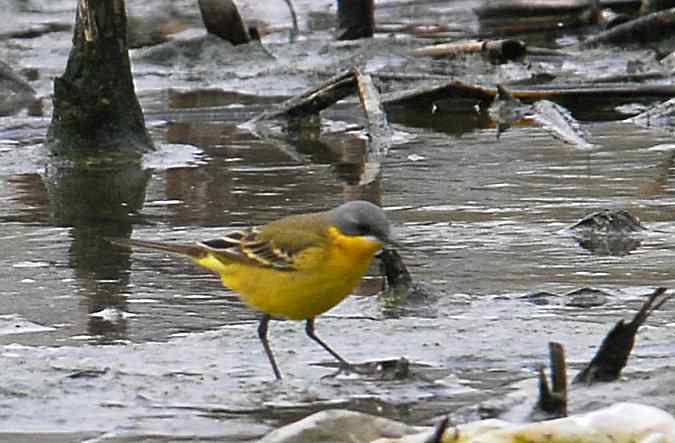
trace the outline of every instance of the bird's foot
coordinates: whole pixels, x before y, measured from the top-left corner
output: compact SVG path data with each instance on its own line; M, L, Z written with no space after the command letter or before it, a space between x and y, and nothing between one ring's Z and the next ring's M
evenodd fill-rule
M369 371L365 371L357 366L346 362L342 362L344 363L340 363L337 370L330 374L325 375L320 378L325 379L335 378L341 375L348 375L352 374L363 375L367 375Z

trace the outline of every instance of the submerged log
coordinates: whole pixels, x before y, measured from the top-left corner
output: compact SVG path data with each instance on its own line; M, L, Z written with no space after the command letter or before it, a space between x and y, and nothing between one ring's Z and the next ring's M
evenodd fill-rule
M369 38L373 36L375 26L374 19L374 0L337 0L338 10L338 29L337 40L354 40L362 38Z
M666 288L657 288L648 298L632 320L626 324L622 319L617 323L604 339L600 347L588 365L574 378L573 383L582 383L590 385L596 382L607 382L616 380L625 366L635 343L635 337L639 328L653 312L658 309L673 296L666 293Z
M663 39L669 37L675 29L675 7L664 11L652 13L616 26L589 38L580 44L582 48L587 48L605 44L638 43Z
M489 18L495 18L497 17L502 19L506 16L514 16L555 15L575 13L579 13L587 9L591 6L591 1L587 0L492 0L485 1L478 7L473 10L480 19Z
M659 97L675 97L675 86L666 84L662 85L655 85L605 86L545 86L535 89L511 89L510 92L513 97L527 103L546 99L558 102L569 100L575 103L586 98L605 99L613 99ZM432 106L435 101L454 99L466 99L488 105L494 100L498 93L497 89L479 85L475 85L456 80L452 80L444 84L422 87L410 90L399 91L387 94L382 98L385 108L392 106Z
M54 110L47 136L47 144L53 154L74 156L113 151L120 151L136 154L153 149L152 142L146 130L143 115L135 93L128 54L125 4L123 0L82 0L78 3L72 48L64 74L54 80Z

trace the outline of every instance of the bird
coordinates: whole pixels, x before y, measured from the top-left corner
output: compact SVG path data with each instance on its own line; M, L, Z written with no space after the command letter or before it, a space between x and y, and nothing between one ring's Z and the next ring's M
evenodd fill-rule
M335 358L343 369L352 371L354 367L315 334L315 318L338 304L351 293L366 272L373 257L387 245L397 245L390 237L390 224L383 210L375 204L360 200L353 200L327 211L286 216L261 226L242 229L227 233L220 238L188 244L177 244L126 238L108 239L115 245L131 248L138 247L160 250L188 256L196 263L218 274L224 286L238 293L245 304L261 313L258 329L258 336L277 380L281 380L282 376L271 349L267 336L269 322L274 318L305 321L305 333Z

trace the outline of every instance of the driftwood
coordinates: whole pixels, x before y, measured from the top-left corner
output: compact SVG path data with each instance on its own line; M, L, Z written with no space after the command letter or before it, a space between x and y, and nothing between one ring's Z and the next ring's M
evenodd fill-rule
M505 63L508 61L523 59L527 53L527 47L523 41L512 39L504 40L480 41L479 40L462 42L450 43L421 47L410 52L415 56L429 56L433 57L454 56L462 54L474 54L479 53L485 56L489 60L496 63Z
M587 48L605 44L634 43L639 43L662 39L670 35L675 28L675 7L664 11L652 13L616 26L606 31L591 37L581 43L581 48Z
M555 101L590 99L612 99L641 97L664 98L675 97L675 85L642 85L620 86L550 86L546 85L536 89L511 89L511 93L514 97L527 103L545 99ZM421 87L413 90L398 91L383 95L383 103L385 107L394 106L430 106L435 101L451 99L466 99L488 104L497 96L497 89L478 85L474 85L453 79L445 84Z
M586 150L594 146L588 141L588 135L579 122L572 116L570 112L561 106L548 100L540 100L535 103L533 107L533 112L534 120L550 133L564 142Z
M671 298L673 294L666 294L666 288L658 288L651 294L631 321L626 324L622 319L617 323L604 339L600 347L591 361L574 379L573 383L592 384L596 382L607 382L616 380L625 366L633 348L638 328L642 325L649 316Z
M388 124L385 112L382 106L379 92L375 86L370 75L364 74L359 70L355 68L354 72L357 82L359 97L368 122L368 133L370 141L368 150L371 157L382 159L387 153L391 144L391 131Z
M351 70L340 73L318 86L300 95L287 100L274 109L262 113L250 120L247 124L255 123L259 121L268 120L281 117L292 118L301 118L316 114L327 107L344 98L352 94L356 89L356 81L352 71Z
M637 83L650 80L654 80L670 78L672 74L658 71L658 72L631 73L629 74L616 74L598 77L589 80L590 83Z
M584 25L595 21L596 9L594 3L588 0L485 0L475 11L480 20L481 29L501 35L507 35L558 30L564 27L570 27Z
M72 48L64 74L54 80L54 110L47 136L47 144L52 153L59 155L80 155L116 151L138 154L153 148L152 142L146 130L143 115L134 90L128 54L125 4L123 0L82 0L78 3Z
M392 106L428 106L432 105L434 101L452 99L470 99L482 102L487 104L493 100L496 95L496 89L480 86L468 84L457 80L453 80L442 85L426 86L412 90L398 91L383 95L383 103L386 108Z

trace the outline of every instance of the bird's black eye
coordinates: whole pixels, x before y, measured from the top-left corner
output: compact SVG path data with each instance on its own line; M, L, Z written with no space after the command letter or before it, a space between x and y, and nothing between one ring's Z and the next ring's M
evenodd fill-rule
M357 230L360 234L365 235L369 234L370 232L370 226L365 224L360 224L358 225L357 226Z

